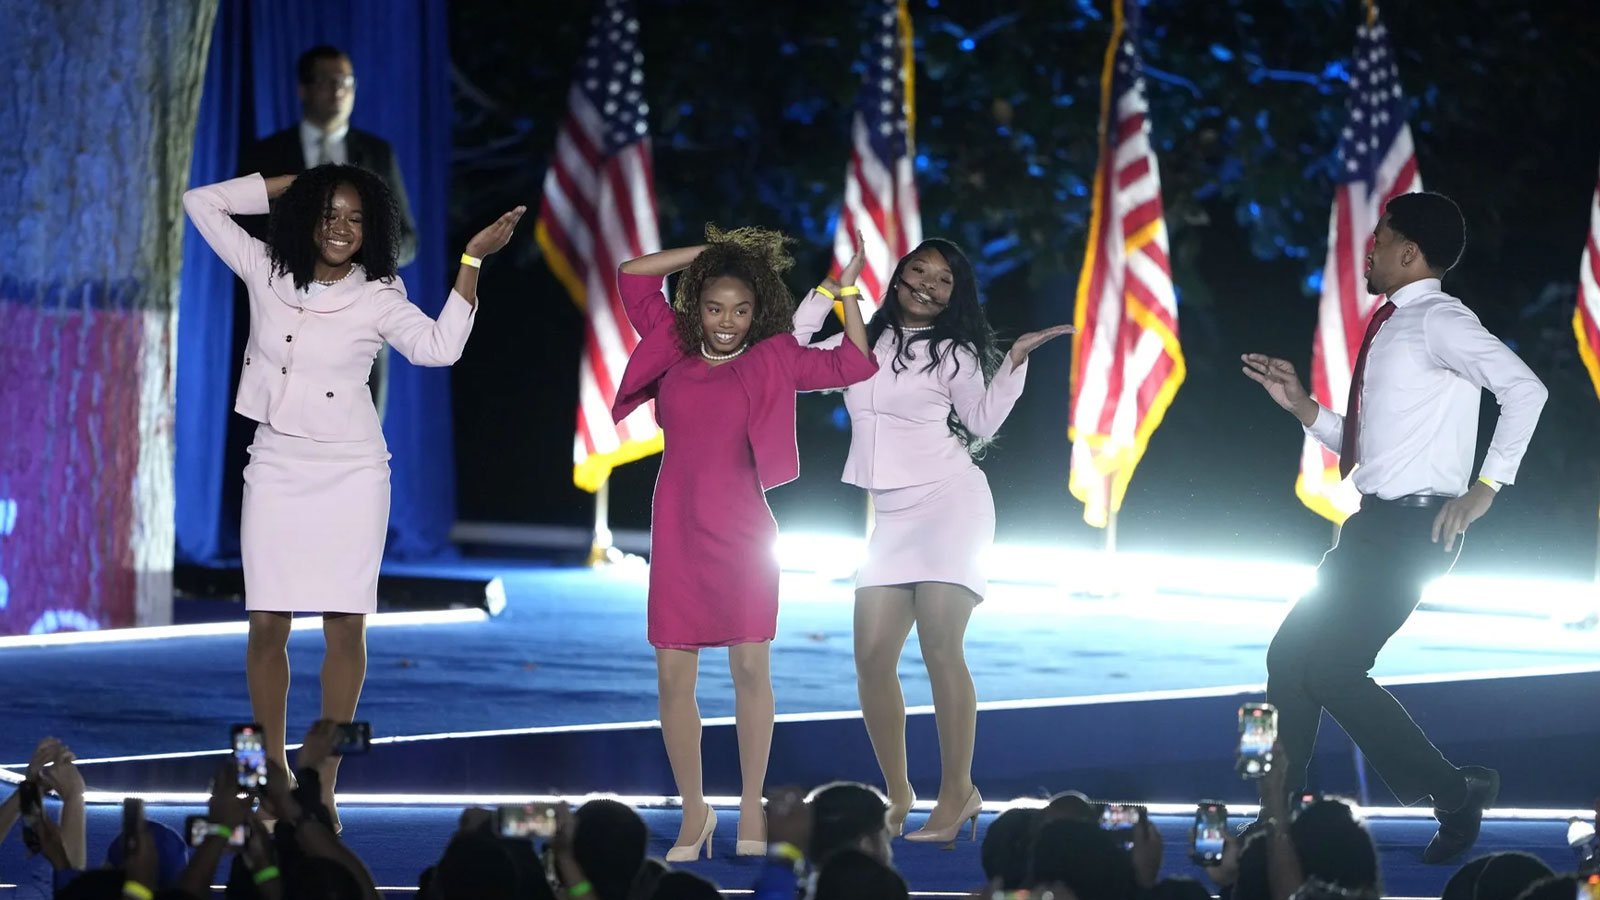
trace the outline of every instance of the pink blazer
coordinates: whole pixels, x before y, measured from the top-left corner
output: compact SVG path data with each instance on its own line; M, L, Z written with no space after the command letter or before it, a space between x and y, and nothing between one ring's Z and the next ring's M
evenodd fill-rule
M724 365L732 366L749 398L748 434L761 484L765 491L794 480L800 472L796 439L796 392L842 388L872 376L877 370L877 363L847 343L824 350L803 348L791 338L780 336L757 343L737 359ZM662 376L674 365L689 357L677 337L673 312L664 295L664 278L618 272L618 283L627 316L641 338L630 357L612 409L613 419L619 422L640 405L656 398Z
M296 289L290 276L273 276L267 247L238 226L229 216L267 213L269 207L264 178L254 174L186 191L183 206L202 237L248 287L250 310L249 334L234 411L286 434L323 441L353 441L383 438L379 418L366 385L374 358L386 341L415 365L449 366L459 359L475 320L475 307L452 290L437 322L408 300L403 283L397 278L388 284L369 279L358 264L349 277L306 300Z
M949 478L975 465L970 456L948 429L947 418L953 407L964 426L979 437L990 438L997 432L1024 389L1027 361L1015 368L1007 358L989 385L985 386L976 355L963 348L944 355L939 368L925 372L926 357L903 361L903 371L895 371L894 356L898 348L892 331L886 330L873 348L878 366L876 375L845 390L845 403L852 422L851 443L842 480L865 489L883 490L931 483ZM803 346L821 329L834 304L815 292L798 306L794 319L794 335ZM812 347L831 347L844 337L838 334ZM916 352L926 353L920 341Z

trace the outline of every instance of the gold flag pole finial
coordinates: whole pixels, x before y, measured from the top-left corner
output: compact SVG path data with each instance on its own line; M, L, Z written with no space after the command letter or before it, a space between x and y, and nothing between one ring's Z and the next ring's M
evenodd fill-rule
M1366 17L1366 23L1368 27L1374 26L1377 20L1378 10L1375 0L1363 0Z

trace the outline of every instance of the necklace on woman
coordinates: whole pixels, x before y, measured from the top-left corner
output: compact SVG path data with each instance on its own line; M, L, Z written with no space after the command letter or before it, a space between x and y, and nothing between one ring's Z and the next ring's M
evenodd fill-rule
M314 282L325 286L329 286L340 283L349 277L353 272L353 265L346 270L344 275L339 278L332 280L328 280L314 279Z
M700 349L700 354L705 360L715 362L724 362L736 358L746 350L748 345L742 346L730 353L724 354L717 354L710 351L702 341Z
M913 327L902 326L901 331L905 333L916 333L925 332L933 329L934 326L930 325L929 326Z

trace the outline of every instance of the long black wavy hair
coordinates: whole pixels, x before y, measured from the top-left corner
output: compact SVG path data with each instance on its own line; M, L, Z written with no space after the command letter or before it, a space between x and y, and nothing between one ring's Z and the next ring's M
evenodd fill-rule
M791 240L778 231L753 227L724 231L709 223L705 229L707 248L699 254L679 278L676 286L674 306L676 331L685 352L698 355L704 340L700 311L700 294L705 285L718 277L729 276L743 281L754 294L754 309L745 347L774 336L791 333L795 301L781 274L794 264L786 249Z
M886 331L892 331L899 348L891 365L895 372L905 371L909 362L920 358L914 344L926 342L924 371L937 370L946 355L964 347L977 358L986 385L991 382L1003 359L996 337L980 303L975 273L969 259L957 244L939 237L925 240L899 261L888 284L882 303L867 326L868 345L873 347ZM897 288L910 259L925 251L932 251L941 256L950 268L953 281L949 304L933 321L931 330L907 334L903 331L902 314ZM952 407L947 420L951 432L972 457L979 459L992 441L971 433ZM962 362L957 355L954 359L957 372Z
M362 207L362 245L352 260L362 265L369 280L392 281L396 276L400 237L398 209L394 195L383 179L371 171L355 166L327 164L310 169L300 175L272 206L267 239L274 275L292 277L295 288L304 288L314 281L314 267L320 256L315 240L316 230L330 210L334 192L339 185L348 184L360 195Z

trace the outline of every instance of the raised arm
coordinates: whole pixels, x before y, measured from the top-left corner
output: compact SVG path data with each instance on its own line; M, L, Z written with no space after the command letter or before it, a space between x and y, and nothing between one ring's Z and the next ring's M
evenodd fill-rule
M633 328L642 338L662 328L671 327L673 314L665 293L665 277L686 267L706 249L706 245L660 251L626 261L619 267L618 290L627 316Z
M264 179L258 173L188 190L183 196L183 204L187 214L204 240L230 269L242 277L268 263L267 247L230 218L234 215L251 215L268 213L270 199L281 194L295 180L293 175Z
M1004 360L990 383L985 385L978 357L965 347L954 349L941 363L941 368L948 374L952 404L963 425L974 434L982 438L992 438L998 431L1022 393L1026 376L1026 360L1015 366L1010 358Z
M844 330L845 340L852 344L865 356L871 356L859 300L860 292L854 285L864 266L863 236L857 231L854 252L837 281L829 277L824 280L823 288L841 299L844 316Z
M662 278L684 269L707 248L705 244L696 246L663 250L623 262L620 267L620 271L627 274L653 276Z

